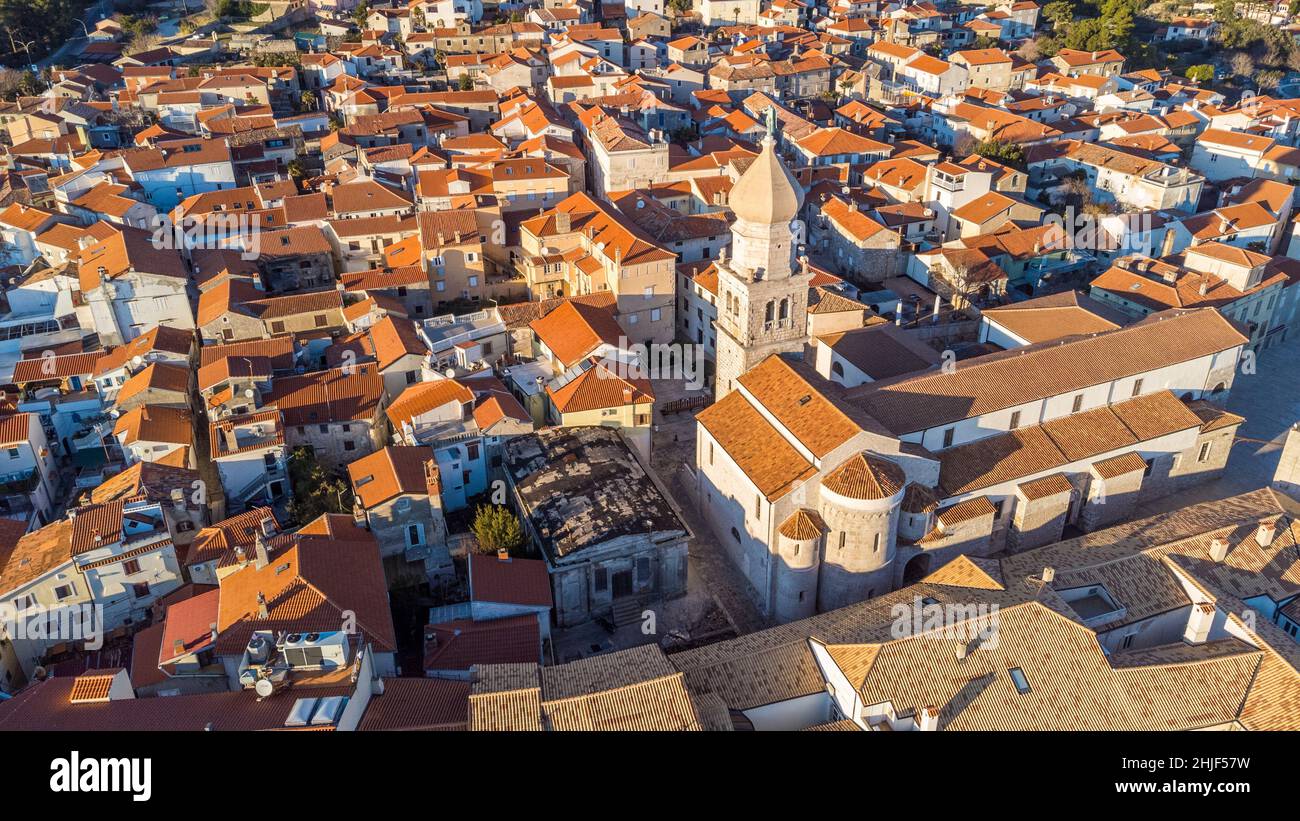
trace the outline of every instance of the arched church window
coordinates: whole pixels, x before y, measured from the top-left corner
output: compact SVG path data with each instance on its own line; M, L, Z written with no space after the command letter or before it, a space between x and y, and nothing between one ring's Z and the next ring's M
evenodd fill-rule
M789 298L783 298L780 303L779 318L782 322L789 318Z
M765 308L765 321L770 323L774 317L775 305L774 301L767 301Z

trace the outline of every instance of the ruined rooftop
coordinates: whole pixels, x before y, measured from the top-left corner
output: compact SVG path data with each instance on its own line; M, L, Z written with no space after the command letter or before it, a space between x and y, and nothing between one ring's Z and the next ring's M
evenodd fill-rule
M626 536L661 541L687 534L687 530L619 434L613 429L593 426L545 430L508 440L504 446L506 468L521 500L532 530L551 564L570 555Z

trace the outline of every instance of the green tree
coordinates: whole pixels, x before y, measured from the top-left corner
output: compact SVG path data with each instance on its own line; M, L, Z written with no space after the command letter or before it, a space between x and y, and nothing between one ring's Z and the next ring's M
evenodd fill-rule
M671 142L681 145L685 145L695 138L695 133L693 128L689 126L680 126L669 132L669 138Z
M356 8L353 13L353 19L360 28L364 29L366 25L366 21L369 15L370 11L368 3L363 1Z
M1042 17L1052 24L1054 30L1069 25L1074 19L1074 6L1072 0L1054 0L1043 6Z
M1105 20L1101 18L1083 19L1071 24L1065 31L1063 42L1063 48L1085 51L1098 51L1112 48L1114 44L1107 27Z
M81 27L74 19L82 15L85 4L82 0L0 0L0 29L6 33L0 36L0 63L20 69L43 59L71 39L82 35ZM74 48L71 57L77 54Z
M978 143L973 149L973 153L1006 165L1023 170L1026 166L1026 156L1023 146L1000 140L986 140Z
M1131 39L1135 23L1134 19L1136 8L1134 0L1105 0L1102 6L1102 18L1105 23L1106 30L1111 40L1111 47L1126 45Z
M509 509L498 505L481 505L477 508L471 529L478 543L477 552L490 554L503 550L511 551L521 546L523 542L523 535L520 522Z
M1203 82L1207 83L1213 80L1215 75L1214 65L1206 64L1191 65L1184 73L1188 80L1199 83Z
M292 451L288 464L291 484L293 489L293 498L289 505L289 513L299 525L304 525L327 513L352 514L353 495L348 482L326 470L317 460L309 448L299 447Z
M30 70L24 70L18 80L17 89L18 96L35 96L39 94L41 90L39 79L35 73Z
M473 90L475 85L473 77L467 72L467 73L462 74L458 81L458 88L462 91L469 91Z
M318 101L315 93L311 91L303 91L299 99L299 107L301 111L308 112L312 112L317 110Z

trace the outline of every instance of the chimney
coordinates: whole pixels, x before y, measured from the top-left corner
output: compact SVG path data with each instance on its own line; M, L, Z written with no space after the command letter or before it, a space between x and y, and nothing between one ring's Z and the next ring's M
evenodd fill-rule
M269 551L267 543L264 536L258 531L255 540L255 554L256 558L255 565L258 570L264 569L269 563Z
M1053 567L1048 566L1043 569L1042 574L1042 580L1044 584L1050 584L1054 582L1055 575L1055 571Z
M1216 608L1212 603L1203 601L1193 605L1191 609L1183 638L1188 644L1201 644L1207 641L1214 619Z
M956 657L959 662L964 661L968 654L968 648L966 644L959 642L956 649Z
M234 549L236 558L241 567L248 565L248 560L245 548L241 545L237 544Z
M1275 471L1271 485L1272 487L1293 497L1300 497L1300 422L1289 429L1278 465Z
M1220 537L1216 537L1212 539L1210 546L1210 556L1211 560L1217 563L1223 562L1226 558L1229 548L1229 542L1224 538Z
M1208 277L1203 275L1200 285L1198 289L1198 294L1201 296L1206 296L1208 289Z
M258 617L264 619L269 618L269 611L266 598L260 590L257 595Z
M1269 547L1272 543L1275 537L1277 528L1275 522L1261 522L1256 532L1256 540L1260 547Z
M504 549L499 549L497 553L497 557L499 562L509 563L511 561L511 557L508 550Z
M557 211L555 216L556 230L560 233L569 233L571 230L571 213L564 211Z
M938 727L939 711L937 707L933 706L926 706L919 711L917 717L917 726L920 731L936 731Z

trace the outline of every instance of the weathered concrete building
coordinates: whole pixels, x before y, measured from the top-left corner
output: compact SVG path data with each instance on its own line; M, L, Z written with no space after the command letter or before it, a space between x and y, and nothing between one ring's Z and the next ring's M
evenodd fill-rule
M617 617L621 610L636 613L645 602L685 593L687 580L687 547L691 535L651 476L615 430L595 426L551 429L512 438L504 446L505 474L530 542L541 553L551 577L557 624L565 628L605 614Z

